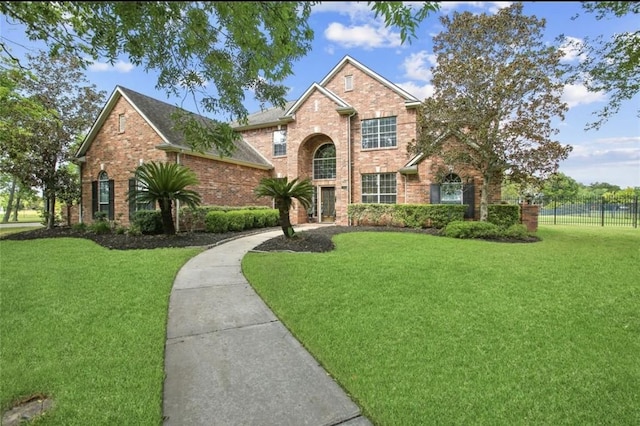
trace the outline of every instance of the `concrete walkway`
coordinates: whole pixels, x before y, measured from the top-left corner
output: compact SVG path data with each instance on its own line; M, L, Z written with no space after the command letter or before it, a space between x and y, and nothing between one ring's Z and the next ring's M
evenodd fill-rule
M241 261L244 255L262 242L282 234L280 229L233 240L207 250L188 261L177 275L170 298L165 356L165 376L163 406L164 425L188 426L207 425L238 426L242 425L277 426L325 425L368 426L372 423L362 416L359 409L327 373L278 320L245 279L241 270ZM295 230L305 229L304 224Z

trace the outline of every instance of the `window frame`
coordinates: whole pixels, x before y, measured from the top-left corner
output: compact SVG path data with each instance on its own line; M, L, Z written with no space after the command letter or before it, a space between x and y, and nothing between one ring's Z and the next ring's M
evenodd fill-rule
M345 75L344 78L344 91L346 92L355 90L354 89L354 76L352 75Z
M110 190L109 179L108 175L106 171L100 171L98 178L98 201L97 205L98 207L97 211L109 213L110 209ZM103 196L106 197L106 201L103 200Z
M397 178L396 173L367 173L361 175L361 197L362 203L373 204L397 204ZM383 189L392 189L392 191L383 192ZM375 177L375 181L371 179ZM387 182L384 182L386 177Z
M382 149L397 148L397 116L391 116L369 119L361 120L361 147L363 150ZM383 140L391 140L384 144L383 144ZM386 127L390 130L385 130Z
M336 149L335 144L328 142L319 146L314 154L313 161L313 176L315 180L328 179L335 179L337 166L336 155ZM333 148L334 157L318 157L330 148Z
M118 129L119 133L124 133L126 128L126 117L124 113L122 113L118 115Z
M281 157L287 155L287 133L286 129L280 129L274 131L272 137L272 145L273 147L272 152L274 157ZM277 135L280 135L280 137L277 141Z

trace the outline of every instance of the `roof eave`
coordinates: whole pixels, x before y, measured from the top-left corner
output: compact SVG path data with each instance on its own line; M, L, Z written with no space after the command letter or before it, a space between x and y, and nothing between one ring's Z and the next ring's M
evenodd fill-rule
M212 159L226 163L239 165L264 170L270 170L274 168L274 166L269 164L268 165L249 162L235 159L230 157L226 157L217 155L198 152L185 148L170 144L159 144L154 147L158 149L167 152L172 152L183 153L194 156L208 159Z
M293 116L284 116L275 121L260 123L244 125L233 127L233 130L237 131L241 131L250 130L269 127L275 127L279 125L284 125L295 120Z

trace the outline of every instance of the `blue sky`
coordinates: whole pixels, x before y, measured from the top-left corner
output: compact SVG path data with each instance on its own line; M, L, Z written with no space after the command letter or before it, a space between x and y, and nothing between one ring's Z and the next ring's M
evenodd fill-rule
M366 2L325 2L315 7L309 22L315 33L313 48L309 54L294 64L294 74L284 82L290 87L289 100L297 99L312 84L321 80L345 55L349 55L389 80L421 99L431 94L429 67L433 66L432 36L442 30L438 16L455 12L494 13L500 8L509 6L512 2L442 2L440 11L429 16L417 30L417 38L410 43L401 44L398 30L384 27L382 19L375 19ZM561 163L560 171L586 185L596 182L606 182L623 187L640 187L640 120L636 117L640 104L640 95L624 103L620 112L598 130L585 131L585 126L595 118L593 114L607 102L607 94L589 93L581 84L564 88L564 100L570 107L564 121L555 123L560 132L555 139L573 146L573 151L568 159ZM579 40L601 36L608 37L618 31L637 31L638 25L633 16L596 20L594 15L584 12L579 2L524 2L524 14L546 19L545 41L553 43L560 34ZM156 76L135 67L124 57L114 65L97 62L86 71L88 81L110 94L116 85L121 85L161 100L177 104L181 99L167 98L166 94L155 89ZM8 24L3 18L0 22L0 35L15 55L23 55L25 48L36 49L39 45L26 41L20 27ZM260 105L248 95L245 104L250 113L257 111ZM568 50L565 59L570 62L580 60ZM184 108L196 110L185 102ZM576 14L580 14L579 19L571 20Z

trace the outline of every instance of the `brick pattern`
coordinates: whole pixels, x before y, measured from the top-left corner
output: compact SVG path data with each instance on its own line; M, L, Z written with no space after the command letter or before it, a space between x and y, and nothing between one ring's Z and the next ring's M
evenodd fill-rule
M521 223L525 225L528 232L536 232L538 228L539 205L521 204Z

